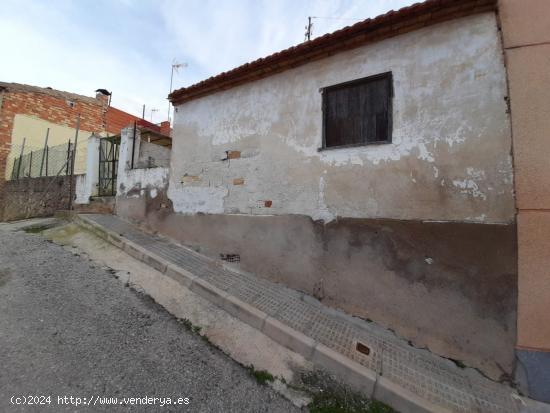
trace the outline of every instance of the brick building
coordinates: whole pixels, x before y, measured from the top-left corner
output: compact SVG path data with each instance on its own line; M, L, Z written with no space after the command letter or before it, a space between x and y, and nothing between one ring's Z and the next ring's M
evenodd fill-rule
M80 130L79 135L81 139L86 139L93 133L104 135L118 134L122 128L135 121L140 125L159 132L161 127L123 111L109 106L108 96L98 92L95 98L52 89L14 83L0 82L0 188L6 177L6 164L10 151L21 146L24 138L26 142L25 146L30 149L38 149L44 145L46 130L50 128L49 145L55 145L65 143L70 139L74 139L77 117L80 113ZM163 122L162 127L169 130L169 122ZM87 146L81 145L82 151Z

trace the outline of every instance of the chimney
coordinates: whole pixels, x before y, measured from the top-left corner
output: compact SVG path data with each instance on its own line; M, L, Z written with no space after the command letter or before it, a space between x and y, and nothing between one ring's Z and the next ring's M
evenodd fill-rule
M171 131L170 122L168 121L162 121L160 125L160 131L163 135L170 136L171 136Z
M110 103L111 92L109 92L105 89L97 89L96 92L96 99L102 103L102 104L107 106L111 104Z

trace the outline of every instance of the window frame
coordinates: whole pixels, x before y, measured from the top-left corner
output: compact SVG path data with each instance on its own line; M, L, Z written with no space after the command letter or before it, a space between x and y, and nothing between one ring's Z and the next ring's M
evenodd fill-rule
M394 95L393 80L393 75L391 71L369 76L321 88L320 91L322 95L322 146L317 150L320 151L360 147L364 146L390 144L392 143L393 121L393 99ZM327 110L327 96L326 92L345 88L347 87L378 80L385 79L389 80L388 107L388 124L387 129L388 139L383 141L364 142L360 143L332 146L326 146Z

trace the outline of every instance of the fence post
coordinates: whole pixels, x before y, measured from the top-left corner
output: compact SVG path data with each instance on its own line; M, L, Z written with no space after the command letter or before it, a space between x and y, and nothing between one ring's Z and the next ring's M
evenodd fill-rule
M23 153L25 145L26 139L27 138L23 138L23 143L21 148L20 155L17 172L17 178L18 180L20 176L20 172L21 166Z
M70 162L70 158L71 142L69 138L67 153L66 171L66 175L70 174L69 173Z
M46 133L44 149L43 149L41 162L40 171L40 177L42 177L43 168L44 164L44 160L46 153L46 149L48 142L49 133L50 129L48 127Z
M137 122L135 121L134 120L133 137L132 149L131 164L131 169L135 168L134 167L134 156L135 148L136 134L136 130Z
M32 177L32 165L33 151L30 152L30 157L29 170L28 177Z
M45 176L48 176L48 165L49 151L49 147L46 145L45 149L46 153L45 168Z

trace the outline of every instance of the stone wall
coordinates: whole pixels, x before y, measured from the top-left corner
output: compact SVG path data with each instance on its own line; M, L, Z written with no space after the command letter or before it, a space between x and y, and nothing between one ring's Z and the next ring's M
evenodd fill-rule
M3 190L0 194L2 200L3 208L1 217L3 221L10 221L34 217L51 216L57 210L67 209L69 204L69 191L70 177L61 176L59 177L25 178L5 182ZM73 195L75 181L76 175L73 179Z

